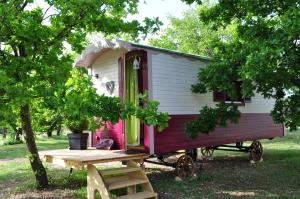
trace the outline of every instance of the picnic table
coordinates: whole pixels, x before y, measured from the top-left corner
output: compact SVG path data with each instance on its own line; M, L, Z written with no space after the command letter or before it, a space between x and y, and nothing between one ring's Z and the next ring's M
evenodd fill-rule
M112 190L121 189L127 189L126 195L114 197L120 199L138 199L157 198L157 194L153 190L152 186L149 181L144 171L138 163L142 161L150 155L142 153L126 153L125 151L117 150L99 150L92 148L85 150L74 150L64 149L45 151L40 151L40 156L43 161L68 168L75 169L87 169L87 199L95 199L96 190L100 193L102 199L110 199L114 198L111 193ZM113 162L117 162L120 161L127 161L127 167L105 169L99 170L96 168L95 164ZM141 187L141 191L137 192L137 186Z

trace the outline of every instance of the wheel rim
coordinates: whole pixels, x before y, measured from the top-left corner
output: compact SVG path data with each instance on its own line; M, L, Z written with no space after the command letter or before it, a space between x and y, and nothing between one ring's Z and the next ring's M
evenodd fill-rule
M262 144L258 141L254 141L251 146L251 148L250 155L252 160L256 162L260 161L262 157L263 149Z
M180 178L184 179L188 177L190 177L194 174L195 168L195 164L192 158L188 155L183 155L178 159L176 167L177 174Z
M207 147L205 148L201 148L201 153L203 156L208 158L212 156L214 151L214 149Z

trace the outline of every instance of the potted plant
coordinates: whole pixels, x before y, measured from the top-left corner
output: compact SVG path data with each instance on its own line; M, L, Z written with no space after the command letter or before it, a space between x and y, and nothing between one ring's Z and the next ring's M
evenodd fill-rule
M87 149L87 141L89 134L87 133L83 133L85 132L83 131L88 129L88 121L83 119L83 120L76 121L76 120L73 121L69 120L65 122L66 126L69 128L72 133L71 133L67 135L69 140L69 149L72 150L83 150Z
M70 150L83 150L87 149L87 145L88 133L84 133L85 130L89 130L93 120L93 116L95 112L95 107L97 95L95 88L92 87L92 82L85 69L78 69L74 68L71 72L69 77L65 85L64 98L63 96L64 116L64 124L72 133L68 134Z

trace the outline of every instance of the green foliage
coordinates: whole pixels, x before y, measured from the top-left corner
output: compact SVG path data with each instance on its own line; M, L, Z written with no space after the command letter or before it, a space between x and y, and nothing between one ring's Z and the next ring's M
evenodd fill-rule
M216 31L211 24L204 24L199 16L199 12L203 10L207 9L207 5L203 4L205 5L199 6L195 9L191 9L183 13L183 18L169 17L169 25L158 38L150 38L149 43L154 46L178 51L188 53L209 56L214 55L212 43L220 38L225 39L230 39L231 37L233 27L223 28L218 28Z
M86 68L74 68L71 72L69 78L66 83L66 91L62 93L62 96L58 95L58 97L62 99L63 109L61 112L64 114L64 120L67 127L69 127L72 132L77 133L82 133L83 130L89 129L93 131L102 126L106 127L108 122L114 124L115 124L121 119L125 119L132 115L136 115L143 122L149 125L158 126L158 130L162 130L168 126L169 117L167 113L159 112L158 110L159 102L148 100L148 96L147 93L140 96L144 106L136 106L132 104L123 104L119 97L110 97L102 95L98 95L95 88L92 85L91 77L87 73Z
M145 94L141 95L140 94L140 99L143 103L143 107L136 107L135 113L136 111L136 116L143 122L144 122L149 125L157 126L159 132L163 131L164 129L168 127L168 122L170 119L170 118L167 112L159 112L158 109L160 103L157 101L152 100L148 100L148 94L146 91Z
M1 109L5 109L4 112L8 112L12 109L18 109L17 113L22 113L21 124L25 133L28 146L31 151L32 155L36 160L31 162L33 170L44 170L42 165L37 155L37 151L32 131L32 123L31 121L33 108L36 104L50 102L52 97L60 96L65 90L65 82L71 69L74 58L74 53L65 52L65 44L69 44L76 53L81 52L86 44L85 36L91 32L101 32L105 35L125 33L135 36L142 32L146 32L153 25L157 25L157 20L146 19L145 25L141 25L137 20L127 20L126 17L137 12L138 0L112 0L108 1L96 0L82 1L84 0L72 0L68 1L60 0L45 0L43 5L47 8L42 8L34 4L33 0L27 1L18 1L6 0L0 2L0 105ZM66 86L72 88L66 91L66 103L70 105L61 110L70 111L70 119L67 121L75 121L75 118L79 118L79 123L83 121L87 113L90 109L85 110L76 108L72 110L71 105L75 107L78 105L71 98L77 94L79 88L71 86L72 82L67 82ZM82 87L84 90L80 98L76 99L80 107L88 106L86 97L90 97L91 89ZM48 181L45 172L35 174L40 187L47 187ZM40 105L35 109L39 116L42 108L47 111L52 110L48 105ZM74 83L76 85L76 79L73 79ZM81 125L76 124L78 128Z
M36 100L31 103L33 103L32 110L32 117L33 129L35 133L42 133L47 132L48 136L52 136L52 132L56 130L56 131L60 131L63 121L63 117L61 113L60 112L60 108L59 99L53 96L45 98L42 100Z
M274 121L279 123L283 123L291 129L296 129L300 124L300 64L299 42L300 24L299 0L281 1L249 1L239 0L234 2L228 1L221 1L215 2L210 8L201 10L200 17L204 23L211 24L215 27L227 27L235 24L236 33L231 40L219 40L214 43L214 50L215 54L208 67L200 71L198 75L199 82L192 87L193 91L199 92L212 91L214 90L227 92L232 96L232 82L238 80L242 80L242 92L243 96L248 97L253 96L254 92L259 93L265 97L275 99L275 104L272 114ZM191 3L196 1L185 1Z
M72 51L81 52L86 44L85 39L85 35L90 32L100 31L105 35L121 33L126 33L135 36L142 32L153 31L157 30L159 24L158 19L152 20L147 18L144 25L139 24L136 20L130 21L125 19L128 14L133 14L137 12L137 0L131 1L126 0L114 1L102 1L98 0L86 1L64 1L56 0L54 1L45 1L45 5L50 7L44 9L37 7L35 8L31 1L4 1L0 3L0 21L1 25L0 30L0 72L1 76L0 85L0 104L4 106L12 106L19 107L25 104L33 104L37 99L39 104L50 100L51 96L60 89L63 89L64 85L72 64L73 58L72 54L64 52L64 43L69 43L72 47ZM50 14L49 10L55 10ZM30 6L34 7L26 9Z
M200 112L200 116L195 120L190 121L185 124L185 131L188 136L193 139L198 137L200 132L201 133L207 134L209 133L213 131L214 131L217 126L226 127L229 120L232 123L238 123L240 115L237 105L230 105L223 103L219 103L221 104L217 104L215 108L205 106L198 112Z
M88 128L89 119L93 116L94 105L96 102L96 96L97 96L95 88L92 87L92 83L85 69L86 68L77 68L79 69L74 69L70 71L70 76L66 82L65 86L65 90L61 90L61 92L57 93L57 97L62 100L62 111L64 118L64 122L71 131L75 133L80 133Z
M23 143L23 141L22 140L18 140L16 139L16 135L17 131L16 131L10 127L10 128L7 129L7 134L5 139L3 143L3 145L11 145Z

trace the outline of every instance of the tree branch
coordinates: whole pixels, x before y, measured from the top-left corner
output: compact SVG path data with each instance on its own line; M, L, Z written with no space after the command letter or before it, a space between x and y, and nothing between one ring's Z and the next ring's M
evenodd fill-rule
M52 14L50 15L49 15L46 17L41 20L43 21L53 16L58 15L56 14Z
M26 0L25 1L21 7L21 10L19 11L23 11L27 5L28 3L28 1Z
M53 5L51 4L46 10L44 13L42 19L43 17L42 21L43 21L49 17L53 15L50 15L45 18L44 18L47 13L49 10Z
M11 46L14 52L14 56L17 57L19 56L17 48L15 46Z

